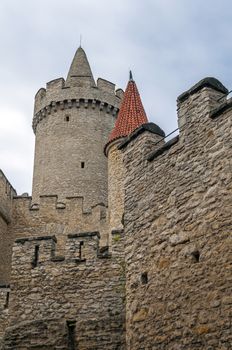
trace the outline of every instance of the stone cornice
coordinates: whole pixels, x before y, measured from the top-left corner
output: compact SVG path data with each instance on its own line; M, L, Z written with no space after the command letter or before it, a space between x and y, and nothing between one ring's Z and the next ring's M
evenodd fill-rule
M37 112L34 116L32 125L34 133L36 133L36 128L39 122L53 112L57 112L59 110L68 110L72 108L91 108L93 109L98 108L101 110L105 110L106 113L111 115L116 116L119 110L119 108L105 102L95 99L85 99L79 98L81 99L71 99L60 101L53 101L49 104Z

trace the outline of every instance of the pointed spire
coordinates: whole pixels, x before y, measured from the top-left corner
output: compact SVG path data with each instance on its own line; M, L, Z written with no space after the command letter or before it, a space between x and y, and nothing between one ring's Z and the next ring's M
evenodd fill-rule
M129 76L129 81L123 98L118 116L116 121L115 126L110 135L109 138L108 144L113 141L119 138L128 136L136 129L143 124L149 123L141 100L135 81L133 79L131 70Z
M66 86L95 86L95 82L92 73L86 54L82 47L80 46L77 50L73 59L72 63L70 67L66 81Z

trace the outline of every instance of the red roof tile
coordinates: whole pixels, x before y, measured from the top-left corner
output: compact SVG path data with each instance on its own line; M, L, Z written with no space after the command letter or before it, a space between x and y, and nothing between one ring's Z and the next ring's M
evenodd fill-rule
M133 80L131 75L131 78L128 83L121 105L120 109L114 128L110 134L108 144L116 139L130 135L133 131L143 124L148 123L148 120L141 100L136 84Z

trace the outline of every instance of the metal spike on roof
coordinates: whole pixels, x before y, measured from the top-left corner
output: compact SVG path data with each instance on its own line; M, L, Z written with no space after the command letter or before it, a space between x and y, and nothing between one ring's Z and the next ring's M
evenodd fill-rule
M129 81L133 81L133 77L131 69L129 72Z

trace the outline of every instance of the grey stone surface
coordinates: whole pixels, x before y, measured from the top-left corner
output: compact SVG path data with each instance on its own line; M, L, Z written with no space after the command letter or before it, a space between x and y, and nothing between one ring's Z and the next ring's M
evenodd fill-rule
M232 136L232 116L231 109L227 109L214 119L210 117L212 112L223 104L224 94L209 87L204 87L178 103L179 118L183 120L178 141L167 147L159 145L160 150L142 151L147 145L146 134L141 134L124 148L125 179L125 218L126 302L126 325L127 349L183 349L222 349L229 350L231 346L231 296L232 292L231 273L231 261L232 243L231 238L232 222L231 218L232 202ZM140 280L146 274L148 283L144 284Z

